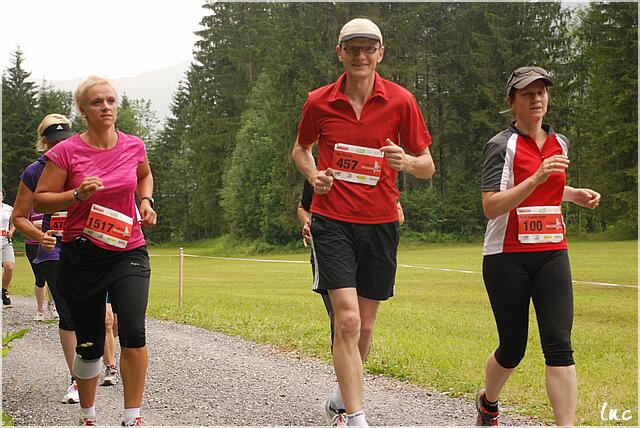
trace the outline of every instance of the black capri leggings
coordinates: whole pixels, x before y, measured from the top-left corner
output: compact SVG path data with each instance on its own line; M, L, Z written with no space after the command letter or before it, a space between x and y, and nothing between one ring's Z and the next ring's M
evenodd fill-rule
M515 368L524 356L527 344L529 315L529 301L533 301L539 328L539 332L546 365L551 366L567 366L574 365L571 346L571 334L573 319L573 304L572 281L567 250L556 250L541 252L519 253L504 253L486 256L483 260L483 276L498 329L500 344L494 355L497 361L504 368Z
M43 288L45 285L45 278L40 268L40 264L34 264L33 261L35 259L39 245L37 244L25 243L25 252L31 266L35 279L35 285L39 288Z
M124 348L140 348L146 346L145 333L145 319L150 279L150 267L148 254L145 246L128 251L111 251L99 248L85 238L79 238L74 243L63 244L62 265L59 288L68 303L75 327L77 342L76 352L84 359L90 360L100 358L103 354L105 331L106 298L108 293L114 312L118 314L118 329L120 346Z
M58 289L57 285L59 273L60 262L57 260L49 260L41 263L37 265L45 278L54 301L56 305L56 309L59 315L59 329L67 331L74 331L74 326L68 304Z

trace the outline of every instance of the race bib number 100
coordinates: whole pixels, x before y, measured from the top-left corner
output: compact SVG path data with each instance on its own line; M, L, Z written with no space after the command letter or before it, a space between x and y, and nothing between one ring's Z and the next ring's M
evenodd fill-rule
M560 206L532 206L530 207L523 207L516 210L518 221L518 240L522 243L526 244L531 243L555 243L562 242L564 235L564 224Z
M100 241L118 248L126 248L132 229L133 219L117 211L95 204L93 203L88 219L82 232Z
M332 163L333 174L334 178L350 182L375 186L381 175L384 153L377 149L339 143L334 146L334 153Z

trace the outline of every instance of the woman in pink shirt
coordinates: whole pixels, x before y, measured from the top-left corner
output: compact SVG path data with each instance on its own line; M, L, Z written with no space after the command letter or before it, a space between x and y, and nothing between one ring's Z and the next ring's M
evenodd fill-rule
M144 327L150 276L149 259L141 226L155 226L156 214L153 208L153 177L148 163L144 144L139 138L115 130L118 96L112 81L91 75L77 87L73 99L78 111L87 122L88 130L60 143L44 154L48 160L35 193L34 206L37 211L51 213L67 209L67 218L63 231L60 275L58 287L68 303L76 330L77 345L73 368L80 394L81 422L85 425L94 425L96 420L95 405L96 389L101 369L105 331L105 309L107 292L119 320L119 338L121 346L121 374L124 386L124 402L123 425L143 425L140 412L148 359ZM136 205L136 193L141 203Z

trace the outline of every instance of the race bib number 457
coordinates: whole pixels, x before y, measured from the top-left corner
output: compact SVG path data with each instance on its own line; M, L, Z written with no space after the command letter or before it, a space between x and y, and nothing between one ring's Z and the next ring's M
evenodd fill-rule
M118 248L126 248L132 229L133 219L117 211L101 206L93 203L88 219L82 232L100 241Z
M381 175L384 153L377 149L370 148L346 144L339 143L334 146L334 153L331 167L333 171L334 178L350 182L375 186Z
M562 241L564 237L564 224L560 206L532 206L530 207L523 207L516 210L518 221L518 240L522 243L526 244L531 243L557 243Z

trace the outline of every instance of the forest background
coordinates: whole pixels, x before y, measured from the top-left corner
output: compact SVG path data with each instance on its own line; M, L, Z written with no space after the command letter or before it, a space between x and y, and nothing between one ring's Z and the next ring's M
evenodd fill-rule
M295 215L304 179L297 171L290 155L306 93L336 80L343 70L334 52L340 27L352 17L368 17L378 24L384 36L385 56L378 69L382 76L411 90L420 105L434 142L431 148L437 171L432 180L419 180L401 173L398 183L407 219L402 237L433 242L480 240L486 224L481 205L480 186L483 146L492 136L508 126L511 116L498 113L506 107L504 87L511 70L522 65L539 65L551 72L550 107L545 121L570 139L568 185L593 188L603 194L599 209L591 212L568 204L564 209L569 234L617 239L637 238L638 64L638 3L593 3L569 8L556 3L206 3L191 66L177 88L165 88L174 93L170 118L160 124L148 101L121 94L117 128L144 139L154 175L158 227L145 233L150 242L189 241L226 235L265 247L299 242L299 229ZM38 156L34 148L36 127L44 115L55 111L73 117L76 132L85 127L72 111L71 93L32 82L21 51L17 49L2 76L2 178L8 204L14 200L21 171Z

